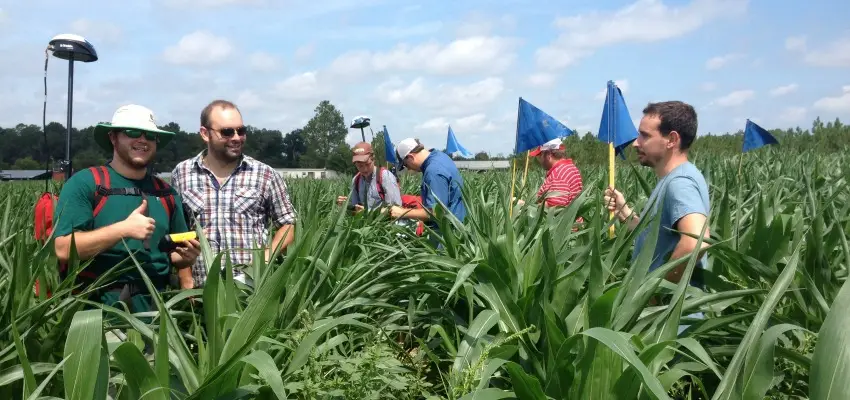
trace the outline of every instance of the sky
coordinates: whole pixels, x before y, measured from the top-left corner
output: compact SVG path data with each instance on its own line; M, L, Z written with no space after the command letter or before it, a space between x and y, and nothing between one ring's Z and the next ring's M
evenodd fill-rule
M748 117L766 128L810 127L814 118L850 120L850 29L846 23L850 2L843 0L625 0L388 1L384 0L139 0L121 2L92 0L86 8L81 1L0 0L0 127L11 127L19 123L42 124L45 49L52 36L63 33L81 34L97 48L99 61L74 64L73 125L80 128L111 119L113 111L123 104L141 104L153 110L158 124L177 122L184 131L197 132L201 108L216 98L228 99L240 106L245 124L287 132L304 126L321 100L328 100L340 109L349 125L356 116L369 116L376 132L385 124L393 141L415 136L430 146L444 148L449 123L461 144L475 153L510 154L514 147L518 99L523 98L581 133L598 131L607 80L614 80L623 92L633 121L639 121L643 107L650 101L683 100L698 109L700 136L742 130ZM66 123L68 61L50 57L47 75L47 120ZM347 143L359 141L359 130L350 129Z

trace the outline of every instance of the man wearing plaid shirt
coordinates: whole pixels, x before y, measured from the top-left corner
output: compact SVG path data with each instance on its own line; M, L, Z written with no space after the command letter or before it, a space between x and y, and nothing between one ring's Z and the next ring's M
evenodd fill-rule
M194 219L203 229L214 253L228 251L234 267L234 278L246 284L252 284L238 267L242 264L251 265L252 249L265 248L266 261L277 248L282 252L294 239L294 229L296 214L290 200L285 182L273 168L242 153L247 133L240 111L233 103L223 100L215 100L202 110L200 121L200 135L208 147L195 157L179 163L172 172L172 186L179 191L184 201L184 208L193 214ZM192 282L181 282L182 287L202 287L207 277L207 261L201 255L193 266ZM269 221L278 229L269 246Z

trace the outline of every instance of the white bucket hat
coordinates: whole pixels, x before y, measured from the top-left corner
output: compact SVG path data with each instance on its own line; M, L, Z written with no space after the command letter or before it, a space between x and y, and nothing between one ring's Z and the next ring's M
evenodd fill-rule
M97 124L94 131L94 138L96 143L106 150L113 151L113 147L108 135L109 131L118 129L137 130L159 134L157 147L160 148L168 144L175 134L172 132L161 130L157 127L153 112L149 109L139 105L131 104L122 106L116 110L113 115L111 123L107 123Z

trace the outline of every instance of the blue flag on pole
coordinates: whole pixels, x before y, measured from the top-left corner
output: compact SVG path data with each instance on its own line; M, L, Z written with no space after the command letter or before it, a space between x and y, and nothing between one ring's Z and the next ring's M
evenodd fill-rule
M575 132L557 120L520 97L519 99L517 128L515 150L517 154L531 150L545 143L555 139L566 137Z
M384 143L385 157L386 161L394 165L397 165L396 154L393 144L388 133L387 129L385 125L383 125L383 135Z
M742 152L746 152L771 144L779 144L776 138L766 130L748 119L747 118L746 127L744 132L744 136Z
M606 143L613 143L616 152L621 158L625 158L623 151L630 143L637 139L638 133L636 128L633 123L621 91L612 80L607 82L607 92L602 114L598 136L599 140Z
M448 131L446 149L446 153L451 154L458 153L465 158L470 158L474 156L473 154L466 149L458 142L452 129L449 124Z

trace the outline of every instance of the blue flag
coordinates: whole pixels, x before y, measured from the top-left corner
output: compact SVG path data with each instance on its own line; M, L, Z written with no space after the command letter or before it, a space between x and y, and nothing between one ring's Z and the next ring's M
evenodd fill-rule
M396 154L394 147L387 130L386 126L384 124L383 129L383 135L384 143L385 157L386 161L393 164L393 165L397 165Z
M779 144L777 139L765 129L747 119L746 126L744 133L743 147L742 151L745 152L756 149L769 144Z
M452 129L449 124L448 131L447 141L446 148L446 153L451 154L458 153L465 158L472 158L474 155L466 149L458 142Z
M575 132L551 116L526 101L520 97L519 100L515 153L517 154L531 150L543 144L555 139L566 137Z
M616 153L624 158L623 150L632 142L637 139L638 134L637 130L632 121L627 107L621 91L612 81L608 81L607 86L607 92L602 114L598 136L599 140L606 143L613 143Z

